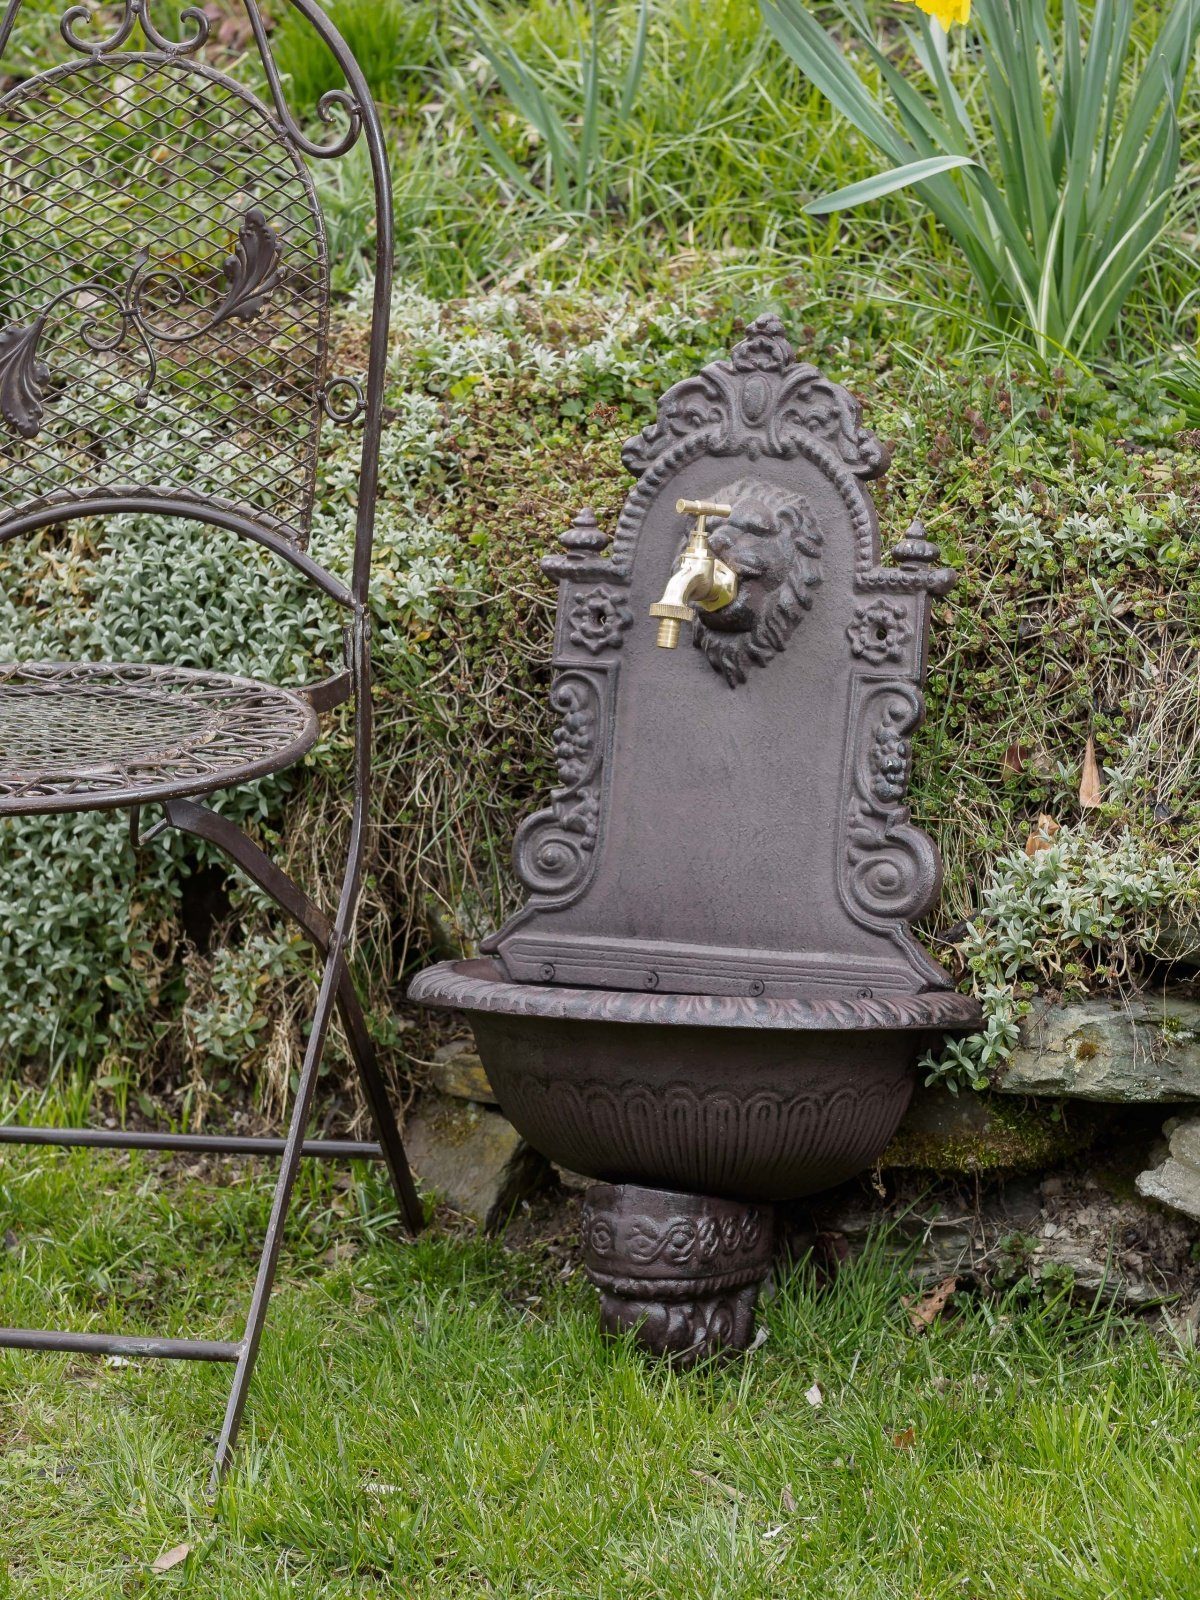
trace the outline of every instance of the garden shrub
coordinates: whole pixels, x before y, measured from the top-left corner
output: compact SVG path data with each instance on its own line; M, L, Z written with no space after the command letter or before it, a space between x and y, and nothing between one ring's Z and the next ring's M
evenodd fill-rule
M959 944L974 991L983 1003L984 1028L978 1033L947 1042L940 1055L925 1058L930 1082L944 1080L955 1090L962 1082L981 1090L1002 1067L1019 1040L1019 1022L1038 989L1078 996L1092 989L1136 984L1139 968L1164 954L1164 931L1176 942L1180 931L1197 922L1200 876L1196 865L1126 831L1111 839L1098 839L1081 829L1060 829L1048 846L1035 837L1028 848L1009 851L992 864L975 913Z
M1193 685L1200 630L1200 558L1186 531L1200 495L1200 456L1155 385L1121 371L1107 387L1083 375L989 372L888 349L889 315L877 300L797 311L803 287L786 281L765 292L701 289L682 280L670 297L501 292L440 304L407 285L397 290L374 584L378 711L374 847L357 963L384 1034L408 967L472 943L516 902L507 862L514 825L551 782L547 674L554 595L537 562L584 504L610 529L629 485L618 446L649 419L664 387L729 349L744 321L771 302L783 313L802 351L863 397L870 426L897 445L893 469L877 488L886 545L918 514L963 578L935 613L927 723L917 742L913 811L938 839L948 865L944 901L927 933L986 996L990 1032L935 1069L957 1081L978 1080L1002 1058L1026 983L1076 990L1137 978L1155 952L1155 926L1183 918L1194 885L1200 702ZM261 1081L287 1068L279 1022L302 1034L303 952L255 892L227 886L207 936L188 928L187 896L215 861L177 838L154 844L136 876L120 820L91 817L9 823L0 835L0 980L6 995L0 1044L11 1067L136 1057L143 1075L165 1062L181 1081L242 1070ZM337 617L265 553L213 532L193 537L146 518L91 525L0 548L0 629L8 655L174 657L297 682L337 649ZM338 871L348 743L336 721L300 771L221 799L310 884ZM313 534L314 554L345 569L355 483L355 441L331 429ZM1080 811L1080 768L1089 735L1102 768L1102 805ZM1020 853L1040 813L1065 825L1061 843L1031 859ZM348 354L361 340L361 306L350 304L340 335Z

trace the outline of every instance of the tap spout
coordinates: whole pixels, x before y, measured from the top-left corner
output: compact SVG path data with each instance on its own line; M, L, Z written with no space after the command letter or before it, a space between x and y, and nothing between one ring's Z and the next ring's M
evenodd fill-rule
M681 622L695 622L695 606L711 611L729 604L737 595L737 577L729 567L714 556L709 546L705 522L709 516L726 517L733 511L730 506L719 503L679 499L676 512L696 518L694 528L659 601L651 606L649 614L658 620L657 645L672 650L679 642Z

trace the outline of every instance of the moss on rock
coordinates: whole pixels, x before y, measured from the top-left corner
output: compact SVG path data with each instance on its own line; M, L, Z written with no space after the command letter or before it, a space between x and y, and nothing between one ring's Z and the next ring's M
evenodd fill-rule
M1015 1100L989 1094L953 1093L941 1086L918 1089L905 1120L879 1162L882 1169L915 1169L943 1176L961 1173L974 1174L1041 1169L1086 1151L1095 1141L1109 1119L1101 1108L1076 1104L1067 1109L1060 1102L1034 1099Z

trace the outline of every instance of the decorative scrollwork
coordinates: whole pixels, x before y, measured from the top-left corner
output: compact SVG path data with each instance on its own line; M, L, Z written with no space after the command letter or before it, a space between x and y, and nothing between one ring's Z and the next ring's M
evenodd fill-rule
M145 406L153 389L157 368L154 343L179 345L202 338L229 319L249 320L259 315L280 281L281 242L261 211L252 207L242 222L235 250L225 264L227 291L215 313L201 326L174 332L152 322L144 301L149 290L156 286L163 304L172 308L186 302L186 291L177 274L152 268L145 251L138 254L124 295L103 282L84 283L59 293L30 326L12 325L0 331L0 413L13 431L28 440L38 436L44 411L45 389L51 378L50 369L37 352L50 316L58 306L86 295L90 304L108 303L116 310L116 326L107 332L94 312L89 312L80 330L84 343L95 352L120 350L132 330L144 348L149 368L147 380L133 402Z
M147 40L167 57L176 58L196 53L207 42L210 31L209 19L204 10L196 6L187 6L180 11L180 23L192 25L194 32L175 42L161 32L150 16L151 0L124 0L123 16L109 35L96 39L88 39L76 31L76 24L95 25L96 13L86 4L72 5L64 14L60 23L61 36L71 48L94 59L99 59L122 48L132 35L135 25L139 24Z
M139 24L147 41L168 60L196 54L208 41L212 26L204 8L188 4L179 12L180 22L193 30L179 41L168 38L152 19L153 0L124 0L121 17L107 35L91 38L78 29L95 27L96 13L88 4L71 4L59 23L62 37L72 49L96 61L113 54L126 45ZM349 87L329 90L319 99L315 113L324 126L342 131L324 144L306 135L289 108L264 21L257 0L243 0L264 70L275 112L289 139L308 156L320 159L342 157L358 142L364 123L363 107ZM335 36L313 16L307 17L344 71L348 64Z
M44 411L44 389L50 378L49 368L36 352L45 323L44 315L29 326L13 325L0 331L0 413L11 429L25 439L37 436Z
M731 1207L718 1216L704 1210L698 1214L651 1218L641 1214L630 1219L625 1227L624 1246L630 1267L644 1269L656 1263L678 1269L701 1265L711 1269L724 1259L758 1252L764 1228L764 1215L755 1207L735 1210ZM615 1215L591 1202L585 1204L581 1218L581 1233L584 1246L595 1257L611 1257L615 1252L618 1234Z
M889 452L861 423L861 406L848 391L825 378L814 366L794 361L794 352L777 317L764 315L749 326L745 339L732 350L731 360L712 363L697 376L675 385L660 401L656 422L624 446L623 459L630 471L640 476L679 440L698 433L706 436L706 448L716 455L745 454L751 461L765 455L789 460L798 453L804 440L820 440L854 475L871 479L886 470Z
M282 242L259 208L249 208L242 222L234 249L224 265L227 288L224 298L209 321L201 327L174 332L155 325L145 303L148 291L157 287L164 307L173 308L186 303L188 293L177 273L152 267L143 256L131 279L129 297L129 317L160 343L183 344L205 336L223 323L235 318L247 322L260 315L281 279Z
M363 108L350 89L333 89L323 94L316 108L318 118L326 126L336 128L341 119L346 123L342 134L323 144L309 138L298 124L287 103L280 74L275 63L266 28L257 0L243 0L263 66L276 114L289 139L308 156L318 159L331 159L343 156L357 143L364 125ZM325 30L317 27L322 38L344 71L348 64Z
M940 862L932 841L909 822L909 809L901 803L907 791L911 761L909 735L919 724L924 706L918 688L903 679L866 685L852 729L851 790L848 804L841 885L846 907L861 924L874 927L912 920L931 906L940 888Z
M366 403L362 384L355 378L347 376L336 376L329 379L323 387L320 398L321 407L326 417L335 424L345 426L353 424L363 413ZM338 399L343 395L348 399Z
M167 55L174 56L193 53L204 45L209 37L210 25L207 13L199 6L187 6L179 12L180 23L194 25L195 31L192 35L179 41L171 41L158 30L150 17L150 0L133 0L146 38Z
M559 896L577 889L587 875L597 840L599 820L599 776L602 765L602 697L599 683L588 673L577 669L561 672L551 692L551 704L562 716L553 740L561 786L552 791L550 806L526 819L514 840L514 867L521 880L535 894Z
M269 296L279 286L282 243L259 208L251 208L244 219L233 253L226 261L227 292L210 325L214 327L231 318L249 322L261 313Z

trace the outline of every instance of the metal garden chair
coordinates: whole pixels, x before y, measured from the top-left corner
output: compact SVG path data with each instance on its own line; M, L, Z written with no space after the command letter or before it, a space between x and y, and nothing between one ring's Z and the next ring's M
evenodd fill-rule
M234 1343L3 1328L0 1347L229 1361L237 1366L212 1473L215 1486L231 1458L260 1341L294 1182L302 1156L382 1158L410 1229L424 1219L345 956L360 889L368 808L371 731L368 593L382 415L391 277L391 198L384 140L365 80L345 43L313 0L287 0L331 52L346 80L315 108L329 132L312 138L290 110L258 0L242 0L266 87L257 95L210 64L206 12L189 5L168 38L152 0L126 0L98 10L76 3L61 16L64 61L17 83L0 98L0 542L82 518L136 512L177 519L181 563L200 524L227 529L279 555L345 611L345 664L325 681L292 689L213 671L111 662L26 662L0 667L0 815L124 808L139 846L169 827L216 844L300 926L323 960L315 1012L286 1139L5 1127L0 1142L280 1155L282 1162L244 1336ZM327 916L238 826L203 803L204 795L290 766L315 743L321 713L351 701L355 748L348 858L335 912ZM343 159L362 140L373 178L376 230L372 335L366 381L328 375L330 256L311 164ZM323 417L364 430L352 574L348 585L306 553ZM379 1143L305 1139L333 1007L338 1007ZM0 22L0 81L23 2L7 0ZM144 833L138 818L150 806L155 820Z

